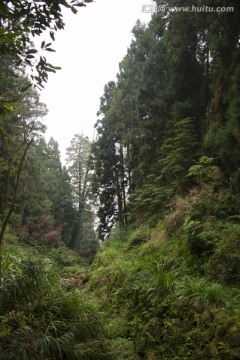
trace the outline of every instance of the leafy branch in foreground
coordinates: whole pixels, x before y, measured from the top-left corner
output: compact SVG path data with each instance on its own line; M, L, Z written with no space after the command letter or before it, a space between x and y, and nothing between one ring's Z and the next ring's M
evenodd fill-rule
M41 36L45 31L49 31L50 38L54 42L56 31L64 29L65 25L62 13L63 8L69 8L75 15L77 12L77 8L85 6L85 1L79 1L75 0L69 1L64 0L56 1L31 1L25 0L21 1L15 0L2 0L0 6L0 55L11 55L16 58L18 65L25 64L34 72L31 76L33 83L39 87L43 87L43 83L47 81L49 72L55 72L60 68L50 64L44 56L38 57L38 51L34 48L32 40L35 36ZM42 42L41 49L50 52L54 51L51 47L51 43ZM35 75L34 71L38 72Z

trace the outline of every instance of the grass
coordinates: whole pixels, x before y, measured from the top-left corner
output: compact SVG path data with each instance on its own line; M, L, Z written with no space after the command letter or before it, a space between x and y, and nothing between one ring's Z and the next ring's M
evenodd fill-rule
M105 326L110 338L110 352L115 360L132 359L142 352L147 359L158 360L186 359L190 360L211 359L237 359L236 354L237 349L231 344L232 332L231 327L234 323L235 338L240 338L240 314L238 310L238 305L240 290L217 281L204 273L204 265L208 259L196 256L190 251L187 235L180 229L178 221L176 232L164 231L164 222L160 222L153 228L141 227L137 230L133 229L131 234L113 237L97 256L92 268L91 280L86 291L91 293L105 317Z
M34 360L37 354L39 360L67 359L72 360L95 360L109 359L104 333L100 317L95 307L76 291L68 292L60 284L58 267L47 258L31 250L22 249L18 247L11 247L4 252L3 267L1 279L0 306L0 357L5 360L21 359Z
M76 279L83 275L84 265L73 253L62 247L52 252L51 257L57 261L58 266L44 254L40 255L35 251L14 247L5 253L0 296L0 357L5 360L22 359L34 359L34 354L39 353L39 360L99 360L103 359L132 360L142 356L149 360L235 360L240 358L240 317L239 302L240 298L239 279L240 224L229 221L229 214L236 210L228 199L227 205L221 201L227 196L217 197L211 193L211 198L205 201L206 194L194 193L192 197L176 199L173 212L154 225L133 225L125 230L115 229L111 238L105 242L87 274L90 279L81 291L66 291L59 281L59 265L65 269L60 275L72 276ZM201 211L205 208L205 202L210 206L206 214ZM212 199L217 203L211 204Z

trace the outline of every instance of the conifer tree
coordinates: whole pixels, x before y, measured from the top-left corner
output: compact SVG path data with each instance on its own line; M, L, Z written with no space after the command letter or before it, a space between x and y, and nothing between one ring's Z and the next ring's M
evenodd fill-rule
M94 220L91 207L91 203L92 193L91 195L92 180L90 150L90 142L87 136L76 134L71 141L71 145L67 149L67 170L69 175L72 188L73 198L75 209L76 209L71 237L69 245L72 249L79 252L84 257L88 257L94 255L95 252L98 245L94 229Z

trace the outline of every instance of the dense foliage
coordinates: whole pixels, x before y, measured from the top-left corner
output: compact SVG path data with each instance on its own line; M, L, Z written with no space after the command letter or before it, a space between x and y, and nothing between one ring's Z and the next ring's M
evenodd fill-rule
M202 206L202 194L195 194L192 198L186 199L179 198L172 213L154 227L143 226L114 233L107 242L103 252L97 255L92 272L88 293L94 295L105 315L105 325L110 341L110 351L114 359L119 360L125 359L178 360L222 359L235 360L239 359L240 322L239 303L240 294L239 283L239 224L217 220L211 226L206 222L197 220L184 224L184 221Z
M0 357L5 360L22 359L37 359L41 360L54 359L68 359L99 360L108 359L106 341L99 316L93 306L76 292L68 292L61 282L57 267L53 262L36 251L20 248L15 246L14 250L10 248L5 250L1 278L1 285L0 302L1 306L0 333Z
M109 234L114 222L118 222L123 227L133 220L140 219L147 221L157 213L163 214L169 209L175 196L187 194L196 183L188 173L190 167L196 165L202 155L213 159L213 166L218 166L222 176L222 186L232 188L234 192L239 193L239 120L238 110L239 96L239 36L240 28L238 20L239 14L239 6L238 1L198 2L198 6L223 6L232 8L232 11L212 12L201 12L167 11L171 6L192 6L195 2L171 1L166 2L157 1L158 5L165 5L166 12L155 12L148 26L138 21L133 30L134 39L120 65L116 83L110 81L105 87L99 110L96 126L98 136L93 148L96 172L96 185L101 206L99 210L100 223L99 232L103 239Z

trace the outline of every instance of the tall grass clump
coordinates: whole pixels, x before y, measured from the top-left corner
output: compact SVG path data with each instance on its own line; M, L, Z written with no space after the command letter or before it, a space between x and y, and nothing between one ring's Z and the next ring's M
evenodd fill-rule
M11 248L5 251L1 276L0 307L0 359L7 360L25 359L30 360L63 360L96 360L109 359L106 348L106 344L100 319L94 307L90 305L76 292L67 292L60 284L57 267L48 259L32 251L14 247L14 252Z

